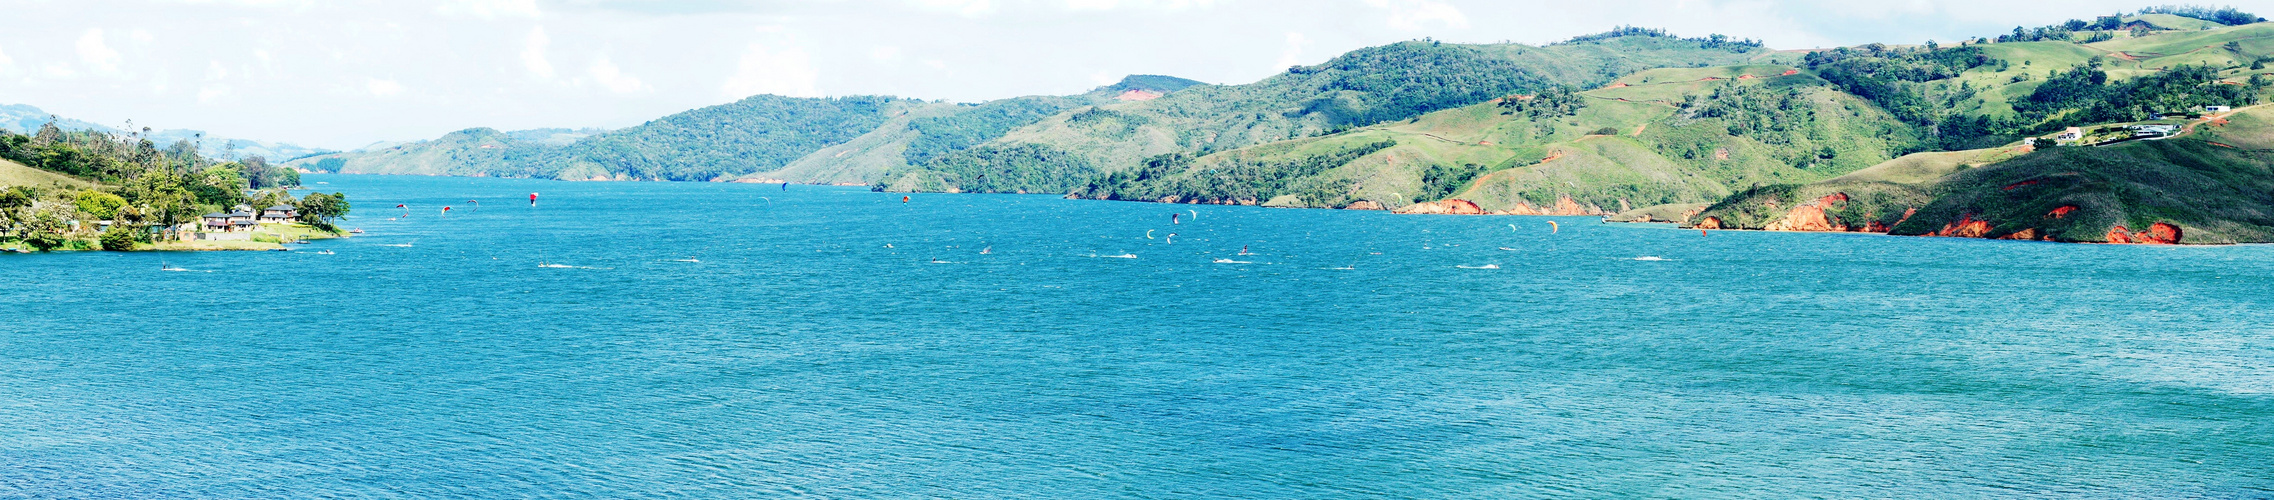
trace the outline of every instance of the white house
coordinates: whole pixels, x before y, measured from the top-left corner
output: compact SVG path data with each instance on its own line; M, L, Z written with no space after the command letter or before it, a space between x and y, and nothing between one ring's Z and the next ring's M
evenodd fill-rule
M2062 143L2074 142L2082 139L2084 134L2083 130L2078 127L2068 127L2062 132L2054 136L2054 141Z
M2214 113L2222 113L2230 111L2233 109L2229 106L2206 106L2205 108L2207 112Z
M288 223L296 219L298 214L295 208L287 205L278 205L264 209L258 217L258 222L263 223Z

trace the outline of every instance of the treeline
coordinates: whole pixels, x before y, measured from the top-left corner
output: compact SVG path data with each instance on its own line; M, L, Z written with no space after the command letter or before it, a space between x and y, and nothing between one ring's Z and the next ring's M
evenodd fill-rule
M2242 86L2222 84L2218 70L2212 67L2182 65L2160 72L2113 84L2097 63L2090 63L2053 76L2041 84L2027 97L2012 103L2019 117L2019 124L2025 131L2038 132L2083 124L2148 120L2160 114L2177 114L2211 105L2234 106L2254 104L2267 83L2262 77Z
M1075 188L1098 173L1097 169L1081 156L1039 144L1016 144L975 147L937 158L921 166L890 170L885 173L882 181L872 186L872 190L883 191L890 187L887 183L912 174L929 177L929 181L964 192L987 193L1063 193Z
M97 187L15 186L0 193L0 240L17 240L44 252L93 235L99 221L109 221L110 229L98 238L104 249L126 250L136 243L148 243L153 232L170 235L184 225L199 221L200 214L225 211L236 205L270 206L290 205L300 209L304 222L332 231L331 220L346 214L349 207L343 194L314 194L295 200L286 189L300 185L298 172L254 157L232 162L200 156L195 145L183 140L160 150L152 141L131 135L115 135L94 131L64 132L50 123L31 136L0 131L0 158L94 182Z
M703 108L661 118L641 125L586 138L554 153L541 154L530 160L549 165L539 171L555 172L581 164L598 165L610 172L640 179L703 181L725 176L778 169L811 152L850 140L879 126L910 99L870 96L817 99L759 95L728 104Z
M2191 5L2166 5L2140 9L2139 14L2167 14L2215 22L2231 26L2263 22L2267 19L2240 10L2233 7L2211 7Z
M1315 97L1302 105L1302 114L1319 114L1333 126L1361 126L1413 117L1431 112L1478 103L1522 91L1546 88L1553 83L1530 68L1510 59L1489 54L1474 47L1431 41L1411 41L1352 51L1318 66L1292 68L1290 72L1297 75L1317 75Z
M1393 139L1349 146L1332 152L1275 161L1246 158L1235 158L1194 168L1195 157L1180 152L1148 158L1139 168L1111 173L1091 180L1070 194L1075 197L1092 199L1257 204L1285 195L1294 195L1309 207L1339 207L1349 203L1349 182L1316 178L1319 174L1396 145Z
M1074 99L1054 97L1031 97L999 100L976 105L946 116L921 118L909 121L908 129L917 134L904 151L903 156L908 165L921 165L943 156L999 138L1013 129L1030 124L1079 105Z
M1600 42L1625 37L1640 37L1669 38L1699 43L1702 48L1730 50L1741 53L1765 47L1762 41L1751 39L1736 39L1720 34L1713 34L1699 38L1685 38L1676 36L1663 29L1634 27L1622 25L1606 32L1578 36L1550 45L1561 45Z

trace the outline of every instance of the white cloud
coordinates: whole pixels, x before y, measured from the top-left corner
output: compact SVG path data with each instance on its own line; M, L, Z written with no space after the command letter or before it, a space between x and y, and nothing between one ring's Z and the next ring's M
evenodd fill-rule
M721 91L730 98L740 98L758 94L772 94L796 97L814 97L820 95L817 85L819 74L807 53L798 49L771 50L764 45L753 43L740 59L737 73L722 84Z
M228 95L230 91L230 87L226 85L214 84L200 86L197 97L198 102L202 104L208 104L216 101Z
M524 65L535 78L542 79L550 79L554 77L555 71L546 54L550 40L542 26L532 27L526 38L525 46L521 56Z
M366 85L366 89L374 96L385 97L396 95L404 91L403 85L391 79L369 79Z
M535 0L446 0L434 9L438 13L447 16L463 16L487 19L510 17L537 17L542 14Z
M607 57L603 55L595 60L589 68L588 73L599 84L613 92L620 93L631 93L649 89L648 85L636 78L623 72Z
M986 14L994 10L993 0L912 0L917 5L925 9L952 11L966 17L975 17Z
M1285 34L1286 45L1280 57L1275 63L1274 70L1281 70L1302 64L1302 58L1305 47L1311 45L1312 41L1302 33L1294 32L1289 32Z
M12 72L14 65L14 61L4 50L0 50L0 74L4 74Z
M872 60L889 63L899 61L903 55L902 50L896 46L876 46L870 52L870 56Z
M1431 24L1447 28L1467 28L1469 24L1466 15L1457 8L1449 4L1431 0L1362 0L1367 4L1374 7L1389 10L1391 14L1387 21L1390 27L1401 30L1424 30L1429 28Z
M206 79L209 81L215 81L227 79L230 73L225 66L218 60L211 60L206 71Z
M1206 8L1215 5L1215 0L1065 0L1065 5L1072 10L1113 10L1125 8L1136 9L1150 9L1172 11L1177 11L1195 7Z
M122 59L120 52L110 48L105 42L102 29L89 29L83 33L76 43L76 50L82 61L95 71L102 73L112 73L117 71Z

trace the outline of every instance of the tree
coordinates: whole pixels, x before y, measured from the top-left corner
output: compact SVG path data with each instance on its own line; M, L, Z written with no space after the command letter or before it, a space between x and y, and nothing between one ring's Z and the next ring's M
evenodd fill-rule
M32 210L27 218L21 221L23 227L20 238L28 245L41 252L46 252L63 245L66 241L63 235L69 228L68 219L51 208L46 210Z
M102 248L107 251L132 251L136 244L141 242L142 236L147 233L135 229L123 224L114 224L100 235L99 240Z
M120 208L127 205L127 201L118 195L94 190L81 190L75 198L74 204L81 211L100 219L108 220L116 218Z
M332 220L346 215L350 210L350 205L343 194L334 192L330 194L318 193L311 193L302 198L297 204L300 220L316 228L337 232L337 227L333 225Z

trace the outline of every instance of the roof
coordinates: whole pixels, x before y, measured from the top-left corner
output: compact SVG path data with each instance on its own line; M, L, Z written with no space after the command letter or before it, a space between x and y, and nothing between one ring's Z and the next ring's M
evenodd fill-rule
M211 213L201 216L204 218L225 218L230 217L230 214L222 213Z
M264 210L296 210L296 208L291 206L285 205L278 205L276 206L272 206Z
M226 215L229 217L252 217L254 214L247 212L243 212L233 212Z

